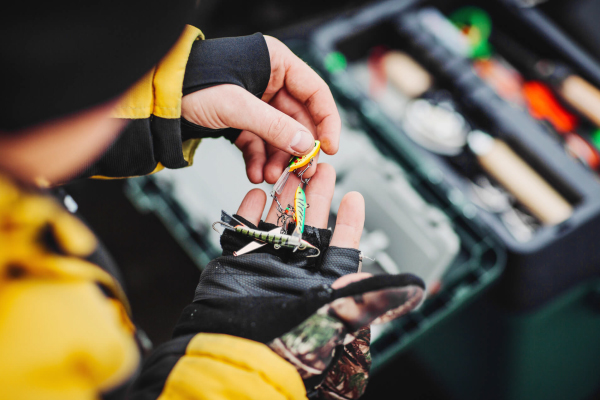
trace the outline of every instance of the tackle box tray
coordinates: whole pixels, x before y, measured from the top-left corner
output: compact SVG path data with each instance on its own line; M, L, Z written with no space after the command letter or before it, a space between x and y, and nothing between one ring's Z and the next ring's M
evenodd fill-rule
M600 239L600 182L597 174L569 156L543 126L502 99L475 74L468 59L452 53L442 46L436 37L420 28L414 13L424 7L436 7L445 13L464 5L473 5L494 11L492 17L501 16L500 21L513 32L519 30L517 40L527 37L537 51L560 58L592 83L600 81L594 66L589 65L590 57L575 57L585 53L547 19L543 19L536 9L519 7L517 0L463 1L390 0L372 4L323 24L310 35L310 56L314 65L337 94L341 104L356 111L370 131L388 151L393 151L404 168L421 177L433 187L439 199L452 205L453 212L483 228L507 249L506 270L495 293L504 305L514 310L534 310L575 285L600 274L600 253L597 244ZM365 57L370 48L381 44L393 49L399 48L408 53L429 71L445 90L451 93L463 112L480 126L506 142L573 205L572 217L557 225L540 227L530 241L518 241L493 213L476 206L468 197L468 181L442 157L416 144L406 133L402 125L391 119L377 102L370 97L346 68L352 61ZM557 52L559 44L570 46L578 52Z
M409 348L428 332L432 331L437 324L451 317L454 313L463 308L489 287L502 273L506 260L505 248L487 230L486 226L473 219L476 215L473 208L464 207L447 196L446 189L441 186L439 176L433 175L422 164L415 163L404 147L390 147L373 132L370 126L362 123L356 111L343 107L344 98L334 85L333 92L344 114L360 126L374 142L379 151L389 159L393 160L404 170L406 178L413 188L426 202L442 211L447 217L452 227L460 239L460 247L456 256L447 268L442 280L441 290L430 296L419 309L383 327L374 333L371 347L374 373L399 353ZM141 212L153 212L158 215L182 246L201 268L211 259L219 255L219 249L209 239L210 223L199 224L197 219L190 217L193 213L178 194L168 179L159 179L156 175L129 179L126 184L126 194ZM287 45L298 55L311 65L314 61L305 41L287 41ZM175 171L172 173L181 175L185 171ZM190 185L192 177L186 177Z

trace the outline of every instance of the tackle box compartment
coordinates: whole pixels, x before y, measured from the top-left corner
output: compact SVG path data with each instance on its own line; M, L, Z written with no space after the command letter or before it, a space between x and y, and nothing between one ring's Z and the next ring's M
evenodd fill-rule
M435 36L421 28L415 13L424 7L437 7L445 13L464 5L476 5L488 10L506 27L518 32L517 38L528 37L544 55L554 54L592 82L600 81L590 68L584 68L578 60L554 51L558 43L568 43L580 48L554 26L553 37L560 36L562 41L546 40L548 27L540 28L514 16L522 11L528 16L537 10L517 8L515 1L440 1L395 0L376 3L321 25L310 37L312 58L326 80L348 107L356 110L377 137L404 158L411 167L435 182L442 193L459 211L488 228L507 249L507 267L500 282L502 302L515 310L533 310L573 286L600 273L600 229L596 228L600 219L600 182L596 174L568 155L560 143L540 124L502 99L475 74L468 59L448 51ZM505 141L561 194L573 205L573 213L565 222L551 226L541 226L528 242L519 241L510 233L494 213L475 206L469 195L469 181L452 167L446 159L423 148L410 139L402 125L392 120L357 82L344 66L366 57L369 49L382 44L392 49L399 48L408 53L430 72L443 89L451 93L463 112L479 127Z
M388 150L396 153L406 169L423 178L441 200L448 203L457 215L475 225L499 250L506 249L506 265L497 285L466 307L456 306L452 317L445 315L411 343L401 328L396 339L391 333L373 344L373 354L376 374L387 365L386 375L393 375L393 358L406 349L428 372L433 381L440 384L451 398L472 399L587 399L600 392L595 372L600 368L600 347L597 340L598 329L600 254L597 244L599 239L600 187L597 175L569 157L548 132L500 99L473 71L469 60L449 53L434 38L415 24L414 12L428 6L438 7L445 14L463 5L473 5L499 11L491 17L502 15L501 23L521 31L546 56L556 56L593 84L600 83L599 67L592 58L538 9L524 6L518 0L472 1L451 1L394 0L375 3L322 24L310 37L310 58L345 107L355 110L369 130ZM532 240L524 243L516 240L492 214L474 205L468 198L464 178L443 158L417 145L365 90L348 71L346 66L366 55L368 50L378 44L405 50L426 68L460 103L461 109L480 125L519 149L519 154L543 171L543 175L569 199L574 208L573 214L565 223L541 228ZM423 322L436 321L425 315ZM468 289L461 294L469 300Z

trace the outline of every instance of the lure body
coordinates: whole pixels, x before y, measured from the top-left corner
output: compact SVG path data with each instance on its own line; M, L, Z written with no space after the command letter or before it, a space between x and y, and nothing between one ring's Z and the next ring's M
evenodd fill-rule
M279 233L275 232L268 232L250 228L246 226L239 225L234 227L234 231L246 236L268 243L285 247L299 247L301 244L300 240L289 235Z
M315 146L311 152L301 157L295 156L291 158L288 166L289 172L293 172L293 171L302 167L306 165L316 156L320 149L320 141L315 139Z
M304 231L305 217L305 212L307 207L306 196L301 184L297 189L295 194L294 205L294 220L296 225L293 233L292 234L293 237L299 237L301 238Z
M272 231L268 232L255 229L242 225L238 225L232 228L234 231L246 236L268 243L273 244L276 249L282 247L302 250L311 249L319 250L317 248L301 238Z
M300 237L284 234L279 231L279 227L269 232L251 228L245 225L233 217L222 211L222 221L218 221L213 224L213 229L217 230L215 226L219 224L228 229L248 237L253 238L261 242L273 244L276 250L282 247L298 250L302 250L313 249L317 251L317 255L311 255L306 257L317 257L321 254L319 249ZM240 255L263 246L252 246L251 243L233 255ZM238 223L234 227L232 223Z

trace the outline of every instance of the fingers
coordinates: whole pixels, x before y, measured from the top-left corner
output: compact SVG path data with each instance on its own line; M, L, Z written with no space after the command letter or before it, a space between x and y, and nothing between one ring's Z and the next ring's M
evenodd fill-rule
M263 213L266 202L266 194L260 189L253 189L247 193L240 206L238 209L237 214L243 217L250 222L257 226Z
M316 128L305 106L299 102L289 94L285 88L281 88L270 102L272 106L293 118L304 126L308 128L315 138L317 137L316 132ZM270 155L264 169L263 176L268 183L274 183L278 178L289 162L290 155L274 148L269 151ZM318 162L318 154L314 160L313 165L305 172L304 176L308 178L312 177L316 171L316 165Z
M344 196L340 205L338 212L335 229L333 235L330 246L333 246L358 249L364 225L365 217L365 206L364 199L360 193L356 192L350 192Z
M334 154L338 151L341 126L341 120L335 102L327 84L305 63L288 49L284 44L269 36L265 36L271 57L272 75L264 98L268 98L284 86L292 97L296 99L306 107L317 129L317 137L321 142L322 150L328 154Z
M336 176L335 171L332 166L324 163L319 165L316 173L306 188L307 203L311 206L306 211L306 215L305 224L319 228L326 228L334 190ZM278 198L282 206L287 206L287 204L293 204L296 190L301 181L295 174L291 173L287 183L282 193ZM274 200L267 216L266 222L276 223L278 214Z
M306 107L292 96L289 93L285 88L281 88L277 93L273 99L268 103L282 112L288 115L309 129L315 138L317 137L316 132L316 127Z
M290 159L290 155L279 150L275 149L268 158L264 168L263 176L268 183L275 183L288 164ZM320 152L313 158L313 165L303 174L304 178L311 178L316 171Z
M417 307L421 302L424 296L424 289L415 285L410 285L402 287L393 287L349 297L339 298L329 305L336 315L349 329L352 332L357 330L372 323L381 323L390 321L403 315Z
M267 162L267 157L265 145L263 140L254 134L248 131L243 131L235 142L235 144L242 152L246 166L246 170L248 178L252 183L257 184L262 183L264 179L263 171Z
M252 132L274 146L287 153L300 156L309 152L314 147L314 138L310 130L289 116L257 98L249 92L238 86L230 84L224 84L201 90L185 96L185 103L182 103L182 116L191 122L206 127L215 129L229 127L245 130Z
M318 166L317 171L306 188L306 194L307 202L310 206L306 211L305 224L311 226L318 228L327 228L331 206L331 203L334 192L336 177L335 169L329 164L323 163Z
M272 106L291 117L309 129L315 138L316 136L316 127L308 111L305 106L289 94L289 93L285 88L281 88L269 103Z

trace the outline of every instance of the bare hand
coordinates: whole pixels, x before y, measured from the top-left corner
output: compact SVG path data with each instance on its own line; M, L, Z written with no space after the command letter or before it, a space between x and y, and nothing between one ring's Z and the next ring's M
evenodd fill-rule
M264 36L270 53L271 75L268 86L261 100L239 86L228 84L216 86L195 92L182 97L182 116L189 121L201 126L214 129L231 127L243 130L235 143L242 152L245 160L248 178L253 183L259 183L265 180L269 183L275 183L288 163L290 155L304 155L313 148L315 138L321 141L321 149L326 153L332 155L338 151L341 122L333 97L326 83L307 65L282 43L273 37ZM305 177L311 177L316 171L316 163L306 172Z

